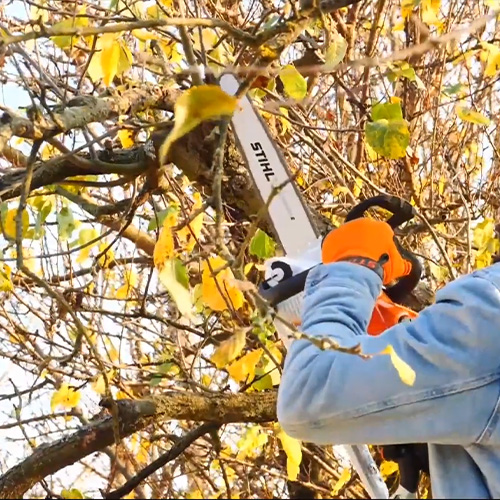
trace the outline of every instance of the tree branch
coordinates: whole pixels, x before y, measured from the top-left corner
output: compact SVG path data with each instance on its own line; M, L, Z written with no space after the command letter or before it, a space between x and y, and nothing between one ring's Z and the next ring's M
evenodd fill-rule
M212 423L205 423L191 431L181 438L171 447L169 451L165 453L144 468L137 474L119 488L105 495L104 498L109 499L116 499L121 498L129 493L139 486L141 482L158 470L163 467L169 462L181 455L190 445L200 437L209 432L218 429L219 425Z
M277 391L251 393L202 395L189 393L167 393L149 400L120 400L115 402L118 408L118 426L120 438L124 438L155 423L173 420L186 420L210 422L216 425L241 422L262 423L276 420L276 407ZM113 428L114 424L111 416L107 416L57 441L37 447L31 455L0 477L0 499L13 498L22 498L27 491L44 478L114 443ZM103 400L101 405L106 408L111 408L111 401Z
M100 97L82 96L71 99L63 109L54 109L52 116L40 115L31 120L16 114L12 111L5 111L0 118L0 154L12 136L22 137L29 139L45 139L60 133L82 128L91 123L97 122L101 123L124 114L133 114L148 109L159 109L171 111L176 100L180 94L179 90L144 83L139 87L133 87L120 94L116 94Z
M166 18L145 20L117 23L111 23L105 26L88 27L74 26L55 27L39 26L40 30L34 30L21 35L8 35L0 40L0 50L5 48L11 45L42 38L48 38L56 36L78 36L85 37L107 33L117 33L127 31L132 31L138 29L147 29L158 28L167 26L186 27L195 27L220 28L226 31L236 39L247 43L251 45L255 44L255 37L248 33L233 26L225 21L218 19L186 18Z

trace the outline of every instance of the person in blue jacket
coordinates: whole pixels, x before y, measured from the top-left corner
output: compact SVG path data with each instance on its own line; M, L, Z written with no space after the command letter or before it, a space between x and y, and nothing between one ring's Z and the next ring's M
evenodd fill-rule
M433 498L500 498L500 263L481 269L448 284L436 294L436 302L422 311L414 321L400 323L376 337L366 335L366 330L377 298L383 287L408 274L410 267L399 251L393 231L387 223L370 219L356 219L333 231L325 238L322 249L322 263L309 273L305 289L301 330L311 336L332 338L345 348L359 344L364 354L378 354L390 344L400 358L410 365L417 375L413 386L403 383L387 355L377 355L367 361L351 354L320 349L307 340L294 340L288 351L278 394L278 419L287 434L303 441L319 444L354 445L358 444L393 445L408 443L427 443Z

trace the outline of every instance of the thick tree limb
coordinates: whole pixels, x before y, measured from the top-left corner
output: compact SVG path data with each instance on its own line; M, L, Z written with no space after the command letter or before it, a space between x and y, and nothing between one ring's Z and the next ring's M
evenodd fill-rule
M61 110L54 109L52 117L39 114L31 119L20 116L11 111L5 112L0 119L0 154L12 136L34 139L48 138L58 134L81 128L91 123L97 122L102 123L123 114L133 114L148 109L155 109L172 110L174 102L180 94L179 90L144 83L139 87L133 87L121 93L115 92L114 94L101 97L85 96L78 97L70 100L65 108Z
M276 420L276 407L277 391L254 393L204 395L185 393L168 393L150 400L117 400L119 415L119 431L121 439L158 422L173 420L188 420L221 424L244 422L262 423ZM31 488L45 477L54 473L114 443L113 418L109 416L95 422L53 443L39 446L31 455L0 477L0 499L13 498L20 498ZM111 408L110 401L103 401L102 406Z

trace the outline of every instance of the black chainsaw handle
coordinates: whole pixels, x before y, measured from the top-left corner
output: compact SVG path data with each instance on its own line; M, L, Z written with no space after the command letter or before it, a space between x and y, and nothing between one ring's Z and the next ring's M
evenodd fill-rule
M398 197L390 195L380 195L364 200L350 210L345 219L345 223L364 216L365 212L369 209L375 207L383 208L392 214L391 218L386 221L393 229L412 219L416 214L414 207L406 201Z
M413 218L416 214L414 207L406 201L398 197L390 195L379 195L363 201L357 205L346 216L345 223L364 216L365 212L370 208L379 207L389 211L392 215L386 222L394 229ZM402 278L394 285L385 290L390 299L395 302L399 302L415 288L420 280L422 272L422 268L420 263L416 256L411 252L405 249L396 240L396 244L403 258L411 263L411 269L410 274Z
M278 261L271 264L271 269L282 275L284 279L274 286L270 286L265 280L259 288L260 294L274 306L296 295L304 290L307 275L313 267L293 276L291 269L285 269L289 265ZM345 220L347 222L362 217L369 208L378 207L384 208L392 214L391 218L387 221L393 229L413 218L415 213L412 205L398 197L387 195L380 195L363 201L351 210ZM421 266L416 256L397 243L398 247L403 258L411 263L412 267L409 275L401 279L394 285L385 290L390 299L398 303L417 286L421 276Z
M273 307L282 302L304 291L307 276L314 267L303 271L280 282L274 286L270 286L266 280L260 285L259 290L260 295L270 303ZM287 266L289 265L277 261L272 264L281 264Z

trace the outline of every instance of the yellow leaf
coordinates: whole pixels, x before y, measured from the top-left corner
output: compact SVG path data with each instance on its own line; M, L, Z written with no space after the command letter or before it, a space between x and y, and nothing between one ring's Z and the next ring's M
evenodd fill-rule
M46 144L42 150L41 153L41 157L44 161L48 160L57 154L58 151L55 147L50 144Z
M220 39L215 30L208 28L201 30L203 34L200 41L200 31L195 31L193 35L193 48L198 51L201 52L202 49L201 42L203 43L203 47L207 52L214 47Z
M293 481L297 480L300 470L300 464L297 463L289 458L287 458L287 475L290 480Z
M218 85L203 85L193 87L182 94L176 101L174 109L175 119L174 127L160 148L159 157L161 166L165 163L170 146L177 140L185 135L197 126L204 121L211 120L224 116L231 116L237 107L237 99L223 91Z
M30 19L34 21L38 21L45 24L49 21L49 11L46 5L46 0L41 0L36 4L30 6Z
M381 464L380 467L380 472L383 478L386 479L391 475L400 469L396 462L384 460Z
M287 472L289 480L294 481L297 479L302 458L301 442L287 435L281 427L278 433L278 437L287 456Z
M99 254L101 254L107 247L108 249L104 254L100 256L98 260L98 264L103 268L106 268L110 266L115 260L113 249L109 248L109 244L105 242L101 242L99 246Z
M411 14L414 8L418 5L420 0L402 0L402 17L404 18L408 18Z
M184 58L183 53L179 50L180 45L178 43L174 42L167 43L163 41L160 41L159 44L160 47L164 53L168 61L173 64L177 64L181 62Z
M123 148L128 149L126 148L130 148L134 145L134 141L133 138L135 133L133 130L129 129L123 129L119 131L118 131L117 135Z
M109 338L105 337L104 339L104 343L106 348L106 352L109 360L113 363L117 361L119 357L119 353L117 349L115 347L113 343ZM112 376L109 373L108 376Z
M490 77L491 76L495 76L500 69L500 49L497 45L484 42L481 44L484 50L480 54L481 60L485 62L484 76Z
M139 450L136 456L136 460L140 463L144 463L148 462L149 456L149 451L151 444L150 442L144 439L140 441Z
M490 123L490 119L484 115L462 105L457 105L456 110L457 116L461 119L468 122L480 125L484 125L488 126Z
M287 65L279 72L279 77L283 84L284 90L287 95L293 99L300 100L304 99L307 94L307 82L305 79L293 65Z
M288 109L287 109L283 107L278 108L283 116L278 116L278 118L281 124L282 128L280 134L280 135L284 135L292 129L291 123L288 118Z
M495 223L494 219L490 218L485 218L484 220L476 225L473 232L473 240L474 246L481 250L486 246L489 240L494 237L495 231Z
M132 66L133 60L133 56L130 50L122 39L119 42L120 51L116 74L118 76L122 75L125 72L129 70Z
M264 359L262 370L263 373L268 373L271 380L272 386L277 386L280 382L281 375L279 370L276 364L273 360L274 359L279 365L282 360L282 353L276 345L274 345L268 348L270 354L271 354L273 358L272 360L267 354Z
M138 281L136 273L131 270L126 270L124 274L125 274L125 284L118 289L116 293L116 298L120 299L124 299L128 298L132 289L136 286Z
M422 0L421 6L422 12L422 21L426 24L431 25L435 25L439 26L443 23L438 17L441 5L441 0Z
M339 478L332 491L332 495L333 497L338 496L338 495L343 488L344 488L351 478L351 469L349 468L344 468Z
M96 51L92 56L87 72L92 81L96 82L102 78L104 83L107 86L111 85L114 77L120 75L132 66L133 56L123 40L118 39L119 35L115 33L106 33L99 38L96 44Z
M262 428L259 426L253 426L248 428L244 435L237 443L237 450L238 448L237 459L240 460L244 460L248 456L252 457L256 455L260 450L268 441L268 435L266 432L262 432Z
M363 187L363 181L361 178L357 177L355 180L355 184L352 190L353 195L357 198L360 195L362 187Z
M201 291L201 299L204 305L215 311L225 311L228 307L227 302L231 303L235 310L243 306L244 302L244 294L233 284L234 276L231 269L227 268L217 273L215 279L212 275L211 268L215 273L218 268L220 268L227 263L221 257L212 257L203 262L202 282Z
M168 9L173 8L173 0L159 0L159 1L164 7Z
M197 241L200 237L203 225L204 217L204 213L202 212L195 217L189 225L184 227L177 232L177 235L184 246L187 252L192 252L195 246ZM191 213L193 214L203 206L203 202L199 193L195 192L193 195L195 202L193 205Z
M73 488L69 490L67 489L63 489L61 493L61 497L65 499L82 499L84 498L83 494L77 489Z
M106 389L105 382L104 378L102 374L100 374L91 382L91 386L94 391L98 394L102 395L104 394Z
M160 272L165 263L175 255L175 248L174 239L172 231L172 227L177 224L177 215L174 213L169 213L165 218L159 237L154 249L154 265Z
M220 344L211 356L211 361L220 369L228 364L238 356L246 345L246 329L238 329L231 337Z
M78 243L81 245L87 245L81 250L78 258L77 259L77 263L83 263L90 255L92 248L97 242L91 244L87 244L92 241L97 239L99 235L98 230L91 228L85 228L80 230L79 234Z
M16 223L17 209L12 209L7 212L3 225L4 235L12 239L16 239ZM29 225L29 213L25 210L22 215L22 236L24 237L28 231Z
M103 76L103 81L106 86L110 86L114 78L117 73L121 50L120 46L117 40L117 35L114 33L104 33L100 39L101 45L100 59Z
M80 250L79 255L76 260L77 261L75 262L80 264L84 262L90 257L90 253L92 249L90 245L89 245Z
M397 371L400 378L402 382L409 386L413 386L416 378L416 374L414 370L405 362L397 355L392 345L389 344L380 354L386 354L390 356L391 361L393 365Z
M175 259L169 259L163 263L162 269L159 273L159 280L166 289L182 315L187 317L191 317L193 313L193 304L190 290L180 283L177 276L176 263Z
M61 407L64 409L70 409L76 407L80 401L81 395L80 391L68 386L68 383L63 383L59 389L52 395L51 402L51 409L53 413L57 407Z
M136 30L132 30L132 35L138 39L139 40L144 42L150 40L159 40L159 37L153 32L151 32L145 29L134 29Z
M252 382L255 376L255 369L263 354L263 348L257 349L247 353L242 357L227 367L227 371L234 380L239 383L243 382L250 383Z
M203 493L198 489L197 489L185 494L185 498L189 500L194 499L194 500L203 499L204 497Z

